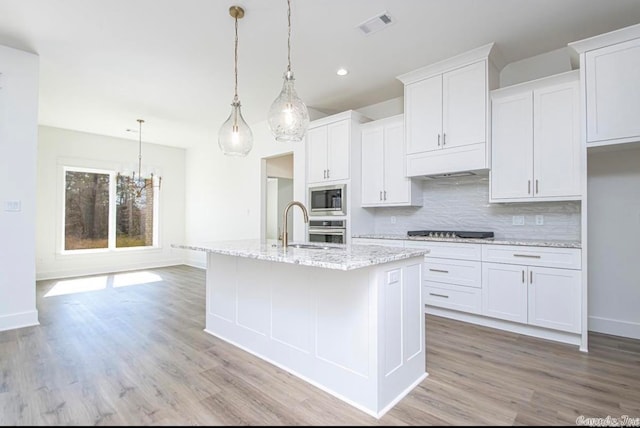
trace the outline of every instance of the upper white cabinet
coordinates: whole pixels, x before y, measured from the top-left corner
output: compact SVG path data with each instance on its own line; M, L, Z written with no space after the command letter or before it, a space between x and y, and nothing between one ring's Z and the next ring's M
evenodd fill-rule
M307 138L308 144L308 165L309 183L314 183L337 180L345 180L349 178L349 121L345 119L337 122L309 129Z
M490 201L495 202L510 202L548 200L565 200L580 199L582 170L580 150L579 81L579 70L491 91L492 127Z
M497 87L498 73L490 55L494 45L490 44L446 60L397 77L405 84L405 123L406 169L407 176L439 175L464 171L480 170L489 168L489 161L487 153L488 117L488 98L489 90Z
M585 101L586 145L590 147L640 141L640 79L640 24L568 44L580 54L583 90Z
M386 206L421 205L422 201L421 188L411 179L406 177L404 161L404 127L403 114L379 120L361 125L362 141L362 181L361 186L363 207Z

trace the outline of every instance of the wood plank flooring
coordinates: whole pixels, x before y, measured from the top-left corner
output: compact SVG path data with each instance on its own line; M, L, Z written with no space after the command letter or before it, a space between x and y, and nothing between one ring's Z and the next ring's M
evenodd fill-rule
M37 285L37 303L41 326L0 332L0 425L574 425L578 416L595 417L640 417L640 341L591 333L589 354L570 346L427 315L426 320L427 361L428 377L379 421L301 380L204 332L205 310L204 271L184 265L136 272L56 281L40 281ZM90 284L96 290L59 295L60 290L80 284Z

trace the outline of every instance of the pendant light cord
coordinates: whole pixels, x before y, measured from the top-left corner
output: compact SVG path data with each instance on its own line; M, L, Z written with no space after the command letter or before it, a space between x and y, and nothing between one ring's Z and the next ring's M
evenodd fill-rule
M141 135L142 131L142 123L145 121L141 119L138 119L139 125L139 152L138 159L139 163L138 168L138 180L140 180L142 176L141 175L141 155L142 137Z
M235 60L234 58L235 64L234 70L235 76L235 87L234 92L235 98L237 101L238 74L238 69L237 65L238 61L238 18L236 13L235 20Z
M290 72L291 70L291 55L290 53L291 49L291 45L290 41L291 37L291 5L290 0L287 0L288 6L288 67L287 71Z

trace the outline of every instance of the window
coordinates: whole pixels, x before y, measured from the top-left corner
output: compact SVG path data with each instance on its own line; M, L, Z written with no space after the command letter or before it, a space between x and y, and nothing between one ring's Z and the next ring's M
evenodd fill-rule
M127 248L148 248L156 245L157 194L150 178L146 180L147 187L138 192L130 188L131 177L118 175L115 171L110 171L65 167L64 172L64 242L63 251L90 250L107 250Z

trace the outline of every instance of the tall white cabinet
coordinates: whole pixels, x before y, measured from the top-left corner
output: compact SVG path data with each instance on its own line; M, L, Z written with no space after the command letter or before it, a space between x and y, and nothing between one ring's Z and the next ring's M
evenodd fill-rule
M552 200L570 200L581 199L582 171L581 167L579 74L577 70L491 91L492 119L492 141L491 156L492 160L490 198L492 202L510 202Z
M406 176L404 160L404 126L403 115L398 115L361 125L362 139L362 179L361 183L363 207L390 206L422 205L422 193L419 184Z

